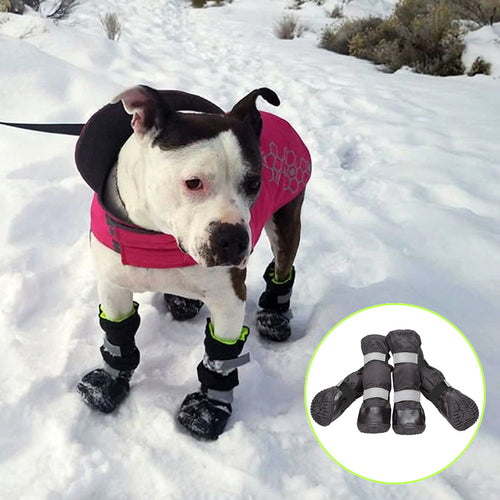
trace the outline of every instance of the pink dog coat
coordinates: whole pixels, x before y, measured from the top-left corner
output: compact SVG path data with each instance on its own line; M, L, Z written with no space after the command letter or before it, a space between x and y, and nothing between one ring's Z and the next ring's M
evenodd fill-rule
M252 209L250 222L252 249L254 248L266 223L275 212L293 199L304 190L311 175L311 158L308 150L298 135L288 122L270 113L261 112L263 123L261 138L262 174L261 190L258 199ZM175 239L172 235L151 231L122 221L105 209L95 194L91 209L91 231L98 240L107 247L119 253L123 264L147 268L175 268L197 264L191 257L180 250Z

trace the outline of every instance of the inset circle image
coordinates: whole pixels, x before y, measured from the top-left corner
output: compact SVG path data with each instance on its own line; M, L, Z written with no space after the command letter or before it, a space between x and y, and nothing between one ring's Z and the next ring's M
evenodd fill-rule
M485 382L480 362L470 342L453 324L435 312L417 306L404 304L383 304L361 310L338 323L322 340L311 359L305 382L305 401L309 422L316 438L327 453L346 470L371 481L390 483L404 483L417 481L434 475L445 469L462 455L475 437L484 412L485 400Z

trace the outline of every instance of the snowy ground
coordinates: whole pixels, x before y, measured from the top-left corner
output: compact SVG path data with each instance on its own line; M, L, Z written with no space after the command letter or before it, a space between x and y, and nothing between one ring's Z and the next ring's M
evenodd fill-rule
M276 90L283 103L278 112L296 127L312 151L314 170L304 211L302 246L296 263L298 274L294 299L294 335L286 345L270 345L253 336L248 342L254 361L242 370L232 421L226 433L216 443L200 443L181 433L175 426L174 414L184 395L197 387L195 367L202 353L202 331L207 310L184 326L174 323L158 296L140 295L142 322L138 342L143 359L130 397L115 416L95 415L80 402L73 389L80 376L100 363L96 293L88 248L88 210L91 194L71 162L75 140L0 127L1 217L0 283L4 296L0 310L0 352L0 499L99 499L218 498L491 499L499 497L500 437L496 415L500 409L498 326L500 322L500 270L499 79L482 76L439 79L402 70L392 76L378 71L371 64L317 49L317 31L295 41L276 40L271 29L288 2L277 0L236 0L227 7L192 10L181 0L87 1L76 13L77 24L56 26L34 15L0 15L0 121L83 121L122 89L137 83L195 92L228 109L251 89L266 85ZM471 340L481 360L487 383L486 414L474 443L456 463L437 476L416 484L391 486L367 482L344 471L323 452L309 428L303 402L303 384L310 357L323 336L342 318L361 308L383 302L405 302L427 307L447 317ZM262 272L271 255L264 238L253 255L249 275L248 325L253 326ZM107 41L97 17L106 11L116 11L126 26L118 43ZM471 37L473 50L484 44L492 60L500 61L497 25ZM393 1L353 0L349 10L388 12ZM329 21L316 5L304 11L316 27Z

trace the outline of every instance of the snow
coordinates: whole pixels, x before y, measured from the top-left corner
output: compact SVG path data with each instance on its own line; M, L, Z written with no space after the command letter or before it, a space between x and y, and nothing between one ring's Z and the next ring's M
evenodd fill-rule
M316 45L320 27L330 22L320 7L310 6L297 14L314 20L305 37L290 41L276 39L271 31L289 3L283 0L235 0L229 6L194 10L181 0L88 1L76 10L73 21L56 25L31 12L24 16L0 15L0 119L5 121L82 122L124 88L139 83L197 93L227 109L252 89L269 85L283 100L278 113L296 127L313 155L313 172L304 209L302 242L297 261L292 339L283 345L265 343L253 335L248 340L253 362L242 368L231 423L217 443L201 443L182 433L175 425L175 413L184 396L197 388L195 368L202 355L202 335L207 309L186 324L176 324L166 312L160 296L140 295L142 323L137 340L143 358L129 398L115 415L94 415L77 397L74 388L81 375L100 364L96 290L88 246L90 192L73 165L74 138L47 135L0 127L1 239L0 287L5 291L0 313L0 499L300 498L487 499L499 498L500 440L496 416L500 408L498 327L500 323L499 144L498 24L467 35L468 62L480 54L493 63L493 76L434 78L402 70L392 75L380 72L370 63L320 50ZM468 337L478 354L486 376L487 410L475 441L458 461L435 477L409 485L388 486L359 479L336 465L319 446L309 427L303 401L303 385L310 358L324 335L341 319L361 308L384 302L411 303L432 309L449 319ZM264 284L260 276L271 257L264 237L251 258L248 283L247 323L253 330L258 297ZM107 39L98 20L103 12L117 12L125 27L118 43ZM355 0L346 6L353 12L386 13L395 2ZM261 101L261 109L274 110Z

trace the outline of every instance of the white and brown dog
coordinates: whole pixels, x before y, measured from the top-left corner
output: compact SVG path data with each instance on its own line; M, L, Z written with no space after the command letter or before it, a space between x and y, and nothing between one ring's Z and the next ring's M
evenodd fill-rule
M178 422L194 436L214 440L223 432L231 413L232 391L238 383L238 368L250 359L241 354L249 329L243 326L246 295L245 281L248 258L264 227L270 240L274 259L265 271L266 289L260 299L256 325L260 334L271 340L285 340L290 334L288 311L294 278L293 264L300 238L300 213L306 184L311 172L310 155L299 136L287 122L269 113L259 112L255 106L258 95L274 105L280 105L277 95L268 88L256 89L239 102L227 113L203 98L178 91L158 91L140 85L124 92L94 115L83 129L77 146L76 161L81 174L96 193L92 206L91 247L97 272L100 324L105 333L101 351L105 366L84 375L76 390L91 407L104 412L112 412L128 394L130 379L139 362L139 352L133 339L139 326L138 304L133 300L133 292L162 292L175 319L194 317L204 302L212 314L205 331L205 354L197 369L201 390L185 397L177 416Z

